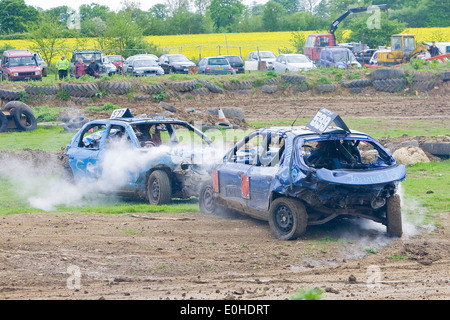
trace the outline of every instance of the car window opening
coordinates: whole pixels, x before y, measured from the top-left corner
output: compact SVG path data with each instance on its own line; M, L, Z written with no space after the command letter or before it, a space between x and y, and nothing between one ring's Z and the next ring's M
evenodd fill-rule
M391 165L391 161L388 155L374 145L366 141L360 140L352 140L346 139L344 140L325 140L307 141L302 146L302 157L305 164L310 167L316 169L320 169L324 168L329 170L348 169L372 169L385 167Z

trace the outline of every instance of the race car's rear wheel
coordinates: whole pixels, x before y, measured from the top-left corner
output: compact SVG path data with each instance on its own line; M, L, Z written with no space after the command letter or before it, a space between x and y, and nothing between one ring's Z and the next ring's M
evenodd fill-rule
M307 213L305 207L301 201L296 199L290 198L283 197L275 199L271 205L269 216L269 224L272 231L276 237L282 240L292 240L296 238L306 231L307 223Z
M150 204L158 205L167 204L171 202L172 194L172 189L171 185L170 180L166 172L161 170L157 170L152 172L148 179L147 188L147 194L148 200Z
M402 233L402 227L401 208L401 204L400 197L397 193L387 200L386 209L387 207L387 232L389 236L397 237L401 237Z
M199 205L200 211L204 214L214 214L217 208L217 205L214 200L213 195L213 187L211 182L207 182L202 185L202 186L200 190L199 199Z

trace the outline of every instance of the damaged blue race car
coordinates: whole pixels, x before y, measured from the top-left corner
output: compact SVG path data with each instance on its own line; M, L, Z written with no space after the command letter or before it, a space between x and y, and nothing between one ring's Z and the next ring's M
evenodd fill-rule
M71 179L76 183L85 183L86 187L93 185L98 193L112 193L128 196L136 196L147 199L149 203L158 205L170 203L172 198L188 198L192 196L198 196L199 187L208 176L201 161L196 162L193 152L197 148L208 148L212 141L198 129L184 121L162 117L148 118L134 118L128 109L121 109L114 112L110 119L94 120L87 123L76 133L65 149L65 165Z
M323 107L306 126L274 127L256 130L246 136L227 152L222 163L216 166L212 172L212 179L202 185L199 196L200 208L203 213L212 214L219 209L231 209L268 222L272 231L277 238L287 240L298 238L306 229L308 225L320 225L340 216L350 216L366 218L387 225L387 234L399 237L402 233L402 224L400 198L397 192L399 182L405 179L406 170L404 165L397 164L394 158L374 139L366 134L350 130L339 116ZM329 126L333 121L337 126Z

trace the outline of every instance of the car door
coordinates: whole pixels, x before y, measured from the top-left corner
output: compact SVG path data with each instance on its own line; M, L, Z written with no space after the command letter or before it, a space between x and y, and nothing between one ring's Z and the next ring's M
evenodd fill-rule
M283 66L281 60L283 57L283 55L279 55L276 59L273 64L274 69L276 73L280 73L284 72L284 64Z
M247 207L247 200L249 196L249 188L250 181L248 173L252 166L258 159L257 155L259 147L261 143L260 141L262 137L259 131L254 131L237 143L225 156L224 163L218 166L217 170L219 190L219 196L226 201L228 207L241 211L246 211Z
M261 153L259 161L253 164L246 174L249 181L249 190L247 198L247 205L250 209L261 213L261 217L264 218L269 206L269 198L275 181L275 177L279 170L279 164L283 156L284 150L284 138L277 132L265 132L260 147Z
M109 179L112 177L118 177L112 182L113 188L120 190L132 190L136 188L136 183L141 173L131 166L128 165L128 157L135 157L138 155L132 150L138 147L133 143L134 139L131 138L132 128L124 123L110 123L106 128L97 157L97 159L95 171L97 179L104 178Z
M69 166L71 167L75 181L78 181L91 178L96 179L98 178L97 166L98 156L102 139L105 133L105 124L93 122L82 129L75 137L67 149L67 154Z

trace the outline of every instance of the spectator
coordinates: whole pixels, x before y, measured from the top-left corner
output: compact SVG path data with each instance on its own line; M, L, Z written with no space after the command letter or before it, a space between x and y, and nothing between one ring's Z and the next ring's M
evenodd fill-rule
M95 57L93 57L91 58L91 62L89 65L87 69L87 74L88 74L96 78L100 77L99 76L99 72L100 68L99 64L95 61Z
M435 41L432 41L432 46L429 47L428 50L431 56L432 57L436 56L440 54L439 50L436 46Z
M65 60L65 55L62 55L60 60L58 60L56 64L56 68L58 72L59 78L59 80L62 80L68 76L68 72L70 68L70 63L66 58Z
M74 73L76 78L78 78L82 76L86 75L87 66L84 62L82 58L80 58L76 64Z

